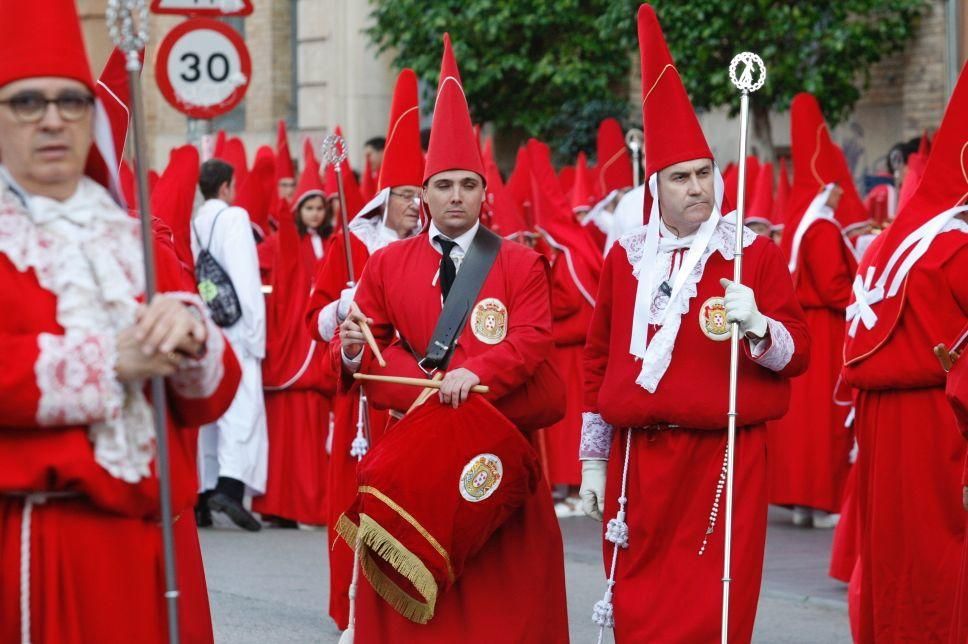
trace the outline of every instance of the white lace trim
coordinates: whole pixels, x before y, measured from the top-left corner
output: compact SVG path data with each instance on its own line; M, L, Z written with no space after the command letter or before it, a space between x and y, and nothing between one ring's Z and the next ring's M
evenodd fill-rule
M657 289L651 305L649 323L661 326L650 339L640 374L635 382L653 394L670 364L682 318L688 311L692 300L697 295L698 283L702 277L707 260L715 252L719 252L726 260L732 260L735 253L735 225L728 216L723 216L718 223L705 251L693 269L673 302L668 301L670 296ZM644 252L647 227L643 226L617 240L626 253L635 277L640 277L636 267ZM675 250L660 250L656 257L656 275L669 276ZM749 247L758 237L755 232L743 226L743 248Z
M760 342L757 347L750 340L750 353L754 361L766 368L776 372L782 371L789 363L793 356L795 348L794 342L790 333L782 323L767 317L769 332L769 342Z
M206 326L207 331L206 350L204 356L198 359L188 359L176 373L168 378L173 390L182 397L188 399L201 399L210 397L216 391L224 376L224 363L225 339L220 329L212 320L205 305L196 294L182 292L172 292L164 294L193 307L200 315Z
M605 421L597 412L583 412L579 456L579 460L592 459L608 459L614 431L613 426Z
M92 336L113 336L133 323L144 284L139 222L120 209L101 186L84 177L74 195L64 203L31 196L29 212L4 184L0 181L0 251L22 272L33 269L41 287L57 296L57 323L66 330L62 340L40 339L42 357L36 366L41 397L37 420L40 425L50 424L52 418L73 419L81 412L67 412L69 404L90 407L91 388L73 388L96 351L102 351L102 358L111 356L90 342ZM98 390L105 416L88 420L88 435L94 447L95 460L115 477L133 484L150 475L154 435L149 405L139 384L104 387ZM80 359L81 365L66 366Z

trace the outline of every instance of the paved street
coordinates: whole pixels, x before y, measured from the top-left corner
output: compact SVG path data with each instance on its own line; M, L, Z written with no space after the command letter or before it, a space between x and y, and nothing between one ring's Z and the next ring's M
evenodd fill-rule
M266 530L254 535L228 527L201 531L217 642L231 644L315 643L336 644L339 634L326 615L328 584L325 533L290 530ZM773 644L850 643L844 586L826 576L832 531L794 529L785 510L771 509L764 579L754 641ZM600 598L604 583L601 561L598 525L584 518L571 518L560 521L564 537L572 642L589 643L596 641L597 630L590 620L591 606Z

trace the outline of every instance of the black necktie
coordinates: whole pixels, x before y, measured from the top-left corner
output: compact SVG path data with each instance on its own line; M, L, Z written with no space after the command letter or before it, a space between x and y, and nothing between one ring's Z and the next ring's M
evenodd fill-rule
M441 246L442 255L440 263L439 276L443 298L445 301L456 278L456 266L450 256L451 250L458 244L440 235L436 235L435 240Z

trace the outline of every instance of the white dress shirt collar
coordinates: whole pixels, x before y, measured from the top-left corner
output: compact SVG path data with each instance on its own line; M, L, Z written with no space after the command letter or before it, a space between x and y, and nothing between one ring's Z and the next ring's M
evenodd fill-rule
M460 249L462 255L467 253L480 225L479 219L470 229L453 239L442 233L431 220L428 231L428 238L431 245L437 252L441 252L440 246L435 239L438 234L455 242Z

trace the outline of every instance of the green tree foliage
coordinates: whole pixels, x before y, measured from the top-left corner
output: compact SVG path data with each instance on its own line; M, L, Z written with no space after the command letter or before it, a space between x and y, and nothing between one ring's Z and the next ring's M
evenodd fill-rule
M634 15L624 1L606 0L372 0L374 25L366 32L379 51L392 51L396 67L411 67L435 89L439 71L443 32L450 32L473 118L477 122L492 122L498 129L513 130L549 141L555 147L576 155L578 149L594 152L594 123L565 122L564 111L577 118L598 119L608 116L625 117L627 110L627 83L634 44L627 38L617 38L613 31L619 14L624 21L634 22ZM596 104L596 109L582 109L583 104ZM579 139L574 131L575 125L583 134Z
M795 0L724 0L708 1L654 0L654 5L671 50L696 109L707 109L728 106L735 115L739 104L737 93L729 80L727 71L732 56L744 50L756 52L763 58L768 70L768 82L751 101L756 119L757 136L771 148L772 140L766 116L770 110L782 111L787 109L793 96L802 91L813 93L818 99L830 125L846 120L869 80L870 66L884 58L901 51L916 30L919 16L930 3L926 0L818 0L807 2Z

